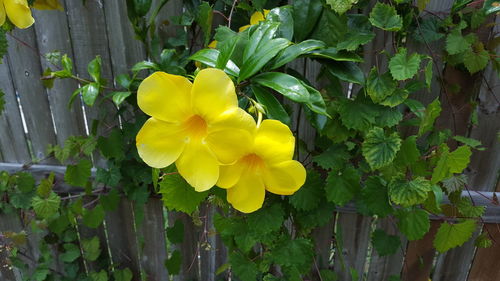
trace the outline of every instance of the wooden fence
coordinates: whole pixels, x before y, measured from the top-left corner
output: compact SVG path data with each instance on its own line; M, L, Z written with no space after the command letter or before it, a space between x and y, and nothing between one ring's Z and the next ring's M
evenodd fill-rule
M102 57L103 78L113 81L115 76L126 71L135 63L145 59L145 53L140 43L133 40L134 34L128 22L124 1L110 0L87 0L85 5L79 0L65 0L65 12L53 11L34 11L35 25L27 30L17 30L10 36L8 53L0 67L0 87L5 93L5 110L0 117L0 170L16 171L27 170L41 177L52 171L62 178L64 167L55 166L55 161L46 157L47 144L62 144L68 136L88 134L88 124L100 114L97 109L83 106L76 100L70 112L67 107L70 95L78 85L72 80L57 81L52 89L45 89L41 83L33 83L41 78L48 62L40 55L57 50L68 55L74 60L76 73L87 78L86 65L97 55ZM474 200L489 205L481 228L476 234L488 229L495 240L492 248L476 249L473 240L444 254L437 254L431 244L439 223L432 223L431 230L422 240L402 243L401 250L393 256L379 257L370 244L370 235L374 225L371 217L361 216L348 207L339 209L331 222L313 232L320 267L336 270L340 280L351 280L350 274L339 266L338 259L341 254L347 268L352 267L360 273L359 280L386 281L392 275L401 276L403 280L414 281L455 281L466 280L477 281L500 280L500 228L500 211L494 200L485 200L493 197L493 191L500 191L497 185L500 162L500 146L496 136L500 128L499 85L498 76L488 68L478 83L469 83L471 77L462 77L462 91L478 96L477 116L480 124L464 133L481 141L487 149L474 155L467 171ZM176 246L182 253L182 272L172 280L228 280L227 272L216 276L215 271L226 262L226 253L211 223L215 209L203 205L201 212L207 223L204 227L196 227L188 216L176 212L166 213L159 198L150 198L144 209L144 221L140 226L134 223L134 204L126 199L120 201L118 209L107 214L104 225L96 230L81 228L81 237L100 236L102 247L108 249L110 263L129 267L134 275L134 280L140 280L141 273L146 280L171 280L163 263ZM184 222L185 240L180 246L168 245L164 227L178 219ZM170 16L182 13L182 2L171 0L160 14L158 25L165 35L173 30L163 22ZM21 217L0 215L0 231L19 231L28 227ZM0 249L0 280L20 280L21 276L16 270L3 266L6 253ZM454 1L432 0L427 9L438 15L447 15ZM374 41L367 47L366 68L373 60L370 50L383 49L389 42ZM302 128L300 137L311 141L312 131L296 113L295 120ZM392 221L384 219L377 222L377 226L393 235L396 230ZM33 233L28 241L28 253L37 257L37 237ZM432 93L421 93L418 99L426 103L437 96L440 87L436 85ZM345 238L341 249L332 249L335 232ZM308 64L311 79L318 70L313 64ZM457 79L440 65L446 79ZM450 104L459 112L463 109L463 103ZM34 159L41 159L38 165L23 166ZM495 32L500 30L497 18ZM440 124L446 126L446 116Z

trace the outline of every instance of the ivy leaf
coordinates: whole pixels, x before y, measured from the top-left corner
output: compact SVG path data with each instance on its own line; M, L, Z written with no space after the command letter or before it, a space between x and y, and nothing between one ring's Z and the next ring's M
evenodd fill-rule
M324 180L322 180L320 175L317 171L313 170L308 170L305 184L296 192L291 196L288 197L291 205L298 210L306 211L311 210L317 207L323 195L322 192L324 184Z
M160 191L164 205L170 210L175 210L183 212L190 214L196 210L198 205L205 199L208 194L208 191L204 192L196 192L181 176L177 174L173 174L165 177L160 183Z
M85 239L81 240L81 244L84 258L89 261L94 261L98 258L101 253L100 242L98 237L94 235L94 237L87 239Z
M243 281L257 281L257 275L259 272L257 265L252 261L245 257L241 254L237 252L234 252L229 255L229 261L231 265L232 270L237 277Z
M458 29L454 29L453 31L449 33L446 39L446 45L445 47L447 52L451 55L455 55L466 51L471 49L471 43L463 36L462 35L460 30Z
M381 177L377 176L369 176L365 182L365 187L362 191L362 201L366 206L370 212L380 217L384 217L392 213L393 209L390 204L388 192L387 184Z
M384 230L380 229L376 229L372 234L372 243L379 256L384 256L391 255L397 252L397 251L401 245L401 242L399 236L387 234Z
M332 9L339 14L343 14L352 8L352 6L358 2L358 0L326 0L326 3L331 6Z
M454 224L453 223L443 222L440 226L435 236L433 244L436 249L437 250L442 253L447 251L450 249L461 245L471 238L476 228L476 222L473 220L465 220L461 222Z
M432 129L435 121L438 116L440 115L441 111L441 106L439 100L440 99L436 99L428 105L425 111L425 113L420 123L419 129L418 136L421 136Z
M60 205L61 199L56 193L52 192L51 192L47 198L42 198L38 196L33 197L32 201L32 205L35 212L37 216L43 219L47 219L57 213Z
M379 75L377 68L373 67L371 70L367 79L367 85L366 89L368 94L375 103L379 103L392 94L396 90L397 82L393 80L393 79L389 72Z
M327 200L336 204L337 205L342 206L354 198L356 194L360 188L360 176L355 168L349 165L345 169L341 171L335 170L330 172L327 178L326 189L326 196Z
M481 47L477 52L470 50L469 50L465 52L463 60L464 64L470 73L472 74L482 70L486 67L489 61L489 53Z
M397 54L390 59L389 64L389 68L390 72L395 79L400 80L405 80L413 78L418 71L421 61L421 57L418 53L414 53L409 56L407 54L407 48L400 48Z
M411 211L402 211L398 213L399 222L398 220L398 226L401 232L410 240L417 240L422 238L429 230L430 226L430 222L428 214L426 211L419 209Z
M97 204L92 210L85 209L83 216L83 224L88 227L92 228L96 228L100 226L103 221L105 216L105 212L103 207L101 204Z
M370 166L372 170L374 170L385 166L391 163L394 159L399 149L401 144L401 140L396 132L394 133L388 136L387 136L382 128L376 127L368 132L362 145L362 153L365 158Z
M373 26L375 26L384 30L391 31L397 31L401 29L403 24L402 18L398 15L395 8L387 4L382 4L384 3L377 2L370 13L370 17L369 19Z
M432 190L432 186L430 182L422 177L419 177L411 181L403 180L398 180L392 181L389 185L389 194L392 201L397 204L407 207L422 203L427 199L428 192Z
M65 182L69 184L74 186L85 187L89 178L91 174L92 163L87 159L82 159L75 165L68 165L64 178Z

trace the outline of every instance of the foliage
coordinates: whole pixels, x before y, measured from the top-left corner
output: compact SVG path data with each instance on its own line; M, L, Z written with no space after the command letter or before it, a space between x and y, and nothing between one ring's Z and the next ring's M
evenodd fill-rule
M478 35L480 29L491 28L485 17L499 11L490 1L474 6L460 5L468 1L457 1L449 15L442 18L422 13L429 0L380 2L370 8L367 1L296 0L289 6L279 6L279 1L239 1L233 8L233 1L184 1L184 13L167 20L177 32L175 36L163 37L155 19L168 1L127 0L127 14L136 36L144 45L148 60L137 62L128 72L115 75L115 81L106 81L100 55L89 62L85 75L76 74L71 57L53 52L46 56L55 67L45 71L43 79L48 88L58 79L76 79L81 86L68 94L71 103L80 101L99 110L106 102L119 108L116 114L102 109L88 136L71 136L60 146L49 146L49 154L67 167L63 177L52 175L35 180L31 174L23 172L12 173L0 172L0 212L7 214L23 212L31 228L7 235L10 252L9 260L32 280L129 280L135 277L130 269L107 263L107 251L100 236L83 237L81 228L98 231L113 211L121 206L123 197L133 206L136 226L141 224L144 216L143 207L150 197L160 197L168 212L190 214L197 227L204 224L199 215L202 204L211 204L220 208L214 219L215 230L228 248L229 257L221 272L230 270L236 280L313 280L319 275L325 280L336 280L337 276L328 269L311 270L315 264L315 246L311 232L333 221L335 207L354 205L360 214L393 222L394 235L377 228L371 235L371 242L378 256L395 254L401 246L401 237L411 240L421 239L430 231L430 213L442 219L433 244L437 251L444 252L461 245L472 237L484 209L461 195L468 181L464 173L474 151L484 149L477 140L457 135L455 126L441 116L448 108L447 94L458 91L442 80L443 70L436 67L445 64L474 81L489 64L497 71L500 65L495 51L499 37L486 41ZM231 208L226 198L227 190L216 187L199 193L179 175L176 166L151 169L144 164L137 151L136 135L148 117L138 110L137 91L146 74L161 71L194 79L200 70L209 67L222 69L235 84L240 106L258 119L276 119L293 128L301 161L309 165L305 184L291 196L268 195L261 209L245 215ZM20 258L27 240L33 233L41 237L35 269L28 269ZM184 242L184 223L178 219L166 229L168 242L178 245ZM181 273L183 258L180 250L174 250L167 258L165 265L171 274ZM314 143L301 139L302 133L295 128L298 114L315 129ZM420 93L435 88L446 94L425 105L418 101ZM270 9L264 19L239 31L254 13ZM213 28L214 19L219 13L232 20L230 25ZM0 57L7 51L6 23L0 33ZM370 44L385 40L376 36L390 36L392 45L385 49ZM57 187L63 183L79 190L77 194L63 194ZM492 244L485 233L476 238L476 244L482 248ZM308 63L320 67L318 78L308 73ZM53 272L51 265L61 263L65 272ZM340 234L336 233L336 247L342 248ZM0 112L4 105L4 93L0 91ZM87 270L84 264L90 262L97 267ZM431 43L444 48L430 50ZM109 120L118 125L108 129ZM216 47L207 48L213 39ZM370 9L365 15L357 11ZM472 124L464 123L457 126L467 127ZM61 255L51 255L56 249ZM443 203L445 195L450 201Z

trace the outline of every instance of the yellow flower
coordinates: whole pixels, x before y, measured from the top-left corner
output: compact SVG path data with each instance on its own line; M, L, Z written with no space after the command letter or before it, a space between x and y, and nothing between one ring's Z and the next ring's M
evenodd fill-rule
M60 0L36 0L34 4L33 3L33 8L41 10L58 10L63 11L63 8L59 1Z
M242 212L249 213L261 208L265 195L265 190L280 195L291 195L296 191L304 184L306 176L306 172L301 163L292 159L294 151L295 139L288 127L279 121L267 119L263 121L257 130L254 136L253 144L249 146L245 154L234 165L221 166L221 171L219 179L217 183L219 187L227 189L227 198L234 208Z
M241 32L247 29L251 26L259 23L260 21L264 21L267 15L270 11L265 9L264 8L263 13L258 11L254 13L253 13L250 19L250 24L248 25L242 26L239 28L239 32Z
M0 25L4 25L7 16L12 23L17 27L23 29L30 27L34 22L34 20L31 14L31 10L28 6L27 0L0 0Z
M210 189L217 181L219 177L219 165L233 163L240 158L251 143L256 123L250 115L238 107L238 103L233 82L223 71L216 69L204 69L199 72L192 84L186 77L159 72L155 72L144 80L139 86L137 99L139 107L147 114L151 116L142 127L136 138L136 143L139 155L150 167L163 168L175 162L177 168L181 176L198 191L204 191Z
M208 44L207 47L214 49L218 46L217 45L218 41L216 40L214 40Z

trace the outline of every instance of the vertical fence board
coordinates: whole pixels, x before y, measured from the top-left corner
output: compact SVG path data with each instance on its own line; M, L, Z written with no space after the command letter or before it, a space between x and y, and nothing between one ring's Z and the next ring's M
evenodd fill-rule
M116 211L107 212L105 220L108 233L108 239L113 265L121 269L127 267L133 272L133 280L141 280L141 270L138 252L134 219L132 202L125 198L122 198Z
M14 87L13 86L9 68L8 65L8 58L5 56L4 61L0 66L0 87L4 94L5 107L2 113L0 113L0 148L3 160L1 161L23 163L29 161L31 157L28 149L27 142L24 132L23 125Z
M202 240L198 242L200 242L200 264L201 280L208 281L215 281L215 273L217 269L216 260L218 246L216 236L212 234L215 233L213 229L213 218L215 211L215 207L208 204L204 204L201 208L200 216L203 222L202 236Z
M176 220L180 220L184 226L184 237L183 242L179 245L174 244L172 248L173 251L178 250L181 254L182 260L180 272L179 274L174 276L174 281L180 281L199 280L198 274L199 272L199 265L198 261L199 247L198 243L199 237L199 231L193 223L192 218L188 215L184 213L178 212L169 212L169 225L173 225Z
M56 143L55 133L53 127L52 118L47 95L45 88L38 82L42 75L39 54L37 49L36 38L33 27L23 30L16 29L12 33L17 40L12 37L8 38L9 44L8 53L9 65L14 86L20 98L20 102L22 106L33 153L36 159L44 159L44 163L53 163L53 159L45 159L46 153L47 145Z
M441 223L437 221L431 221L431 226L429 231L421 240L413 241L408 244L405 260L403 267L403 281L428 281L432 268L435 252L435 250L432 245L434 237Z
M479 248L476 253L470 272L469 276L467 280L470 281L495 281L500 280L500 271L498 268L498 262L500 259L500 231L497 224L485 224L483 232L488 230L495 242L490 248Z
M57 141L61 146L69 136L76 136L85 134L85 128L80 100L75 99L72 107L68 109L69 100L74 90L78 88L77 82L70 79L57 79L52 88L47 90L57 132ZM44 55L49 52L58 51L71 57L73 57L68 24L65 12L57 11L38 11L34 10L34 16L36 21L35 28L39 52ZM57 70L54 65L50 64L47 60L41 57L41 65L45 70L48 66L53 70Z
M367 217L356 214L339 214L337 220L337 239L339 236L338 231L341 231L342 243L342 249L336 248L334 269L340 278L338 279L347 281L352 280L350 272L351 268L357 271L358 275L358 280L363 280L364 267L365 265L367 251L370 239L371 227L371 217ZM340 264L343 261L345 268Z
M161 200L156 198L150 198L144 207L144 219L141 225L139 225L137 231L142 237L143 243L140 254L141 266L146 276L146 280L157 281L164 281L168 280L168 273L165 265L165 261L167 257L166 247L165 224L163 213L163 204Z

